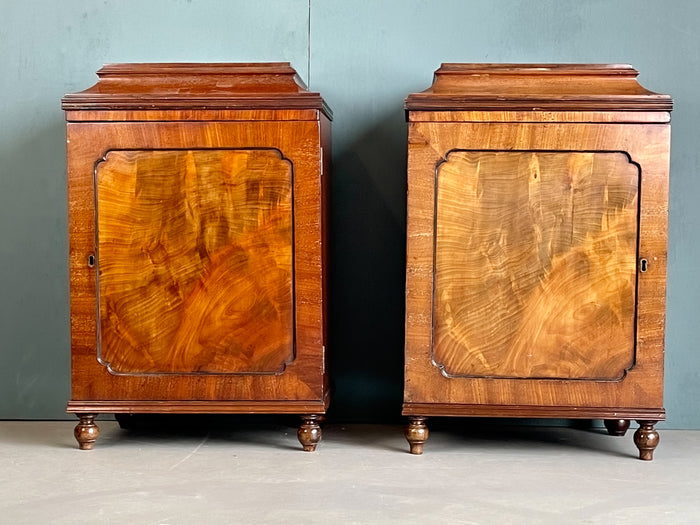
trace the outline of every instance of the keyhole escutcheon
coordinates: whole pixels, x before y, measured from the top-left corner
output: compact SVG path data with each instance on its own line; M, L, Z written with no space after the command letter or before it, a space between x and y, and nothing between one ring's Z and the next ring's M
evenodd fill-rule
M649 264L647 259L642 258L641 260L640 258L640 272L644 273L645 272L648 270L648 264Z
M89 254L87 260L87 264L89 268L93 268L95 264L95 255L93 254Z

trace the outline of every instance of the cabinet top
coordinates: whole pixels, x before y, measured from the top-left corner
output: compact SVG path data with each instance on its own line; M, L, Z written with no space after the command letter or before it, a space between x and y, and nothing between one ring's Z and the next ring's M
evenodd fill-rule
M65 95L62 100L62 110L154 110L213 109L318 109L332 119L332 112L318 93L308 91L304 83L288 62L269 63L135 63L107 64L97 71L98 83L82 92Z
M672 110L672 100L670 96L652 92L642 87L637 81L638 72L631 65L619 64L510 64L444 63L434 73L433 85L423 92L411 94L406 98L405 109L409 111L462 111L466 110L493 111L507 110L530 111L550 110L557 111L662 111L667 112Z

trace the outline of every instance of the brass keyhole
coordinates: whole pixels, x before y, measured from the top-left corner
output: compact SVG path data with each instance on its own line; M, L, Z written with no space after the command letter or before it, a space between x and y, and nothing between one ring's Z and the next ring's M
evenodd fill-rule
M641 259L640 262L640 271L642 272L646 272L648 268L648 263L647 259Z
M95 256L94 254L90 254L87 259L87 263L89 268L93 268L95 264Z

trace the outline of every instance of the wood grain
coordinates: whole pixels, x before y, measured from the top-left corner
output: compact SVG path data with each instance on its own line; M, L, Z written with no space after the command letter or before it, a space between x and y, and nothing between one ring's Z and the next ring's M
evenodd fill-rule
M648 408L663 412L663 359L667 208L670 127L666 124L630 125L615 123L568 124L564 120L557 122L535 123L501 123L413 122L409 124L406 301L406 348L404 410L416 403L431 404L452 403L464 406L476 404L486 407L480 415L487 415L489 406L610 407L609 418L618 408ZM638 257L652 261L646 273L637 273L637 308L635 332L635 363L621 381L580 380L541 378L446 377L432 360L434 274L436 170L452 150L572 151L625 152L633 162L642 168L639 185ZM556 417L554 410L544 417Z
M446 63L435 71L433 84L423 92L409 95L404 106L409 110L448 111L500 110L508 112L516 110L537 112L543 110L568 111L651 111L666 112L672 110L672 100L668 95L651 92L640 85L636 79L638 73L632 66L624 64L464 64Z
M450 376L522 377L619 379L634 362L634 332L639 169L623 153L453 151L437 169L434 332L433 360Z
M123 110L139 112L143 110L189 110L236 109L240 110L317 109L331 119L333 113L318 93L308 91L304 83L288 62L269 62L265 63L187 63L107 64L97 71L98 83L82 92L65 95L62 100L62 109L84 111L89 110L106 111Z
M500 110L444 111L414 111L408 112L407 119L411 122L538 122L566 122L571 124L580 123L607 122L630 123L670 123L670 112L620 111L550 111Z
M321 437L317 421L329 406L329 381L326 369L328 185L331 111L318 93L309 92L289 63L181 64L111 64L98 71L99 82L87 90L63 97L62 108L66 109L70 251L71 347L71 399L66 410L81 417L75 433L81 448L91 448L99 432L92 420L97 413L300 413L306 420L301 431L304 450L311 450Z
M319 121L192 122L188 121L109 122L72 122L67 125L71 288L72 401L78 404L83 401L118 400L125 403L136 401L168 402L194 400L201 402L198 409L205 412L208 403L217 410L221 401L238 400L250 401L249 405L226 405L229 411L249 411L260 402L273 401L276 408L287 402L306 401L314 403L313 413L319 413L318 403L327 397L328 383L325 361L325 318L323 301L326 285L323 270L321 232L326 226L322 224L326 202L322 196L319 166L327 160L328 134L320 134L321 121L328 127L328 119L319 112ZM109 150L212 149L220 150L230 148L253 149L274 148L290 161L294 169L293 187L294 261L295 357L282 374L238 374L233 378L226 374L183 374L115 375L97 360L96 268L88 267L87 256L95 250L95 197L94 166Z
M276 150L208 150L110 151L97 168L100 358L116 373L231 373L254 372L279 373L293 358L292 166Z
M182 414L205 413L244 413L248 414L261 413L291 413L295 414L316 413L325 413L329 404L329 396L327 392L324 398L317 400L290 400L286 399L274 400L174 400L145 401L141 400L95 400L77 401L73 400L68 403L67 412L72 413L113 413L117 414L156 413L175 413Z
M178 109L150 110L146 109L128 110L66 110L66 119L71 122L127 122L150 121L176 121L180 120L189 122L200 121L204 122L211 121L294 121L299 120L318 121L321 113L318 109L298 109L294 110L266 109L208 109L182 108Z
M634 434L642 459L650 459L659 438L652 423L664 419L663 382L670 123L671 97L648 91L636 82L637 72L631 66L611 64L444 64L436 71L432 87L405 99L409 120L405 370L403 414L415 419L430 416L594 418L618 421L636 418L643 427Z
M441 417L468 416L473 417L532 418L598 419L603 418L650 419L659 421L665 419L665 411L661 408L620 408L608 406L571 406L524 405L516 404L503 405L491 404L466 404L445 402L443 403L405 403L403 409L403 415L421 415L428 414Z

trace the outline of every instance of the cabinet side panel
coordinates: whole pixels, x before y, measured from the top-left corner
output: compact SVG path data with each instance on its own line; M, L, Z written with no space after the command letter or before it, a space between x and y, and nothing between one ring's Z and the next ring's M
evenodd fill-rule
M405 402L422 400L423 392L441 386L434 384L431 375L439 369L432 365L430 358L432 342L432 314L434 234L434 198L435 192L434 171L428 167L435 166L443 158L438 151L431 147L426 136L421 133L420 125L410 121L408 128L407 216L406 261L405 360L404 398ZM444 392L436 396L448 395ZM425 371L426 366L430 372Z
M323 358L323 371L324 391L328 391L330 387L328 374L329 364L328 312L330 307L329 298L329 286L330 266L331 262L329 257L330 249L330 201L332 178L332 157L331 122L325 115L321 114L319 120L321 147L321 194L320 198L321 206L321 231L322 253L322 299L323 303L322 312L323 346L324 353Z

